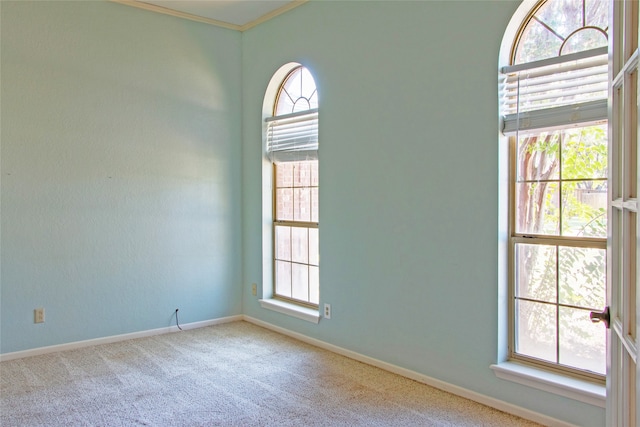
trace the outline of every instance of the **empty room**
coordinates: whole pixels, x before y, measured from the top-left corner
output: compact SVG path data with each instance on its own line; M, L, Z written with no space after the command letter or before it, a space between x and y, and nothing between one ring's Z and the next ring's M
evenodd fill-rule
M4 425L269 425L635 426L638 398L636 287L638 282L637 149L638 2L595 0L292 1L288 0L60 1L0 0L0 423Z

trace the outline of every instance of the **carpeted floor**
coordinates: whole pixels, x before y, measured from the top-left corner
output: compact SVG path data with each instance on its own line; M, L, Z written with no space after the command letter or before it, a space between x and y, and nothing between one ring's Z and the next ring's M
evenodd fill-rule
M242 321L164 335L9 361L0 363L0 426L317 426L537 426L535 424L382 370L306 344L246 322Z

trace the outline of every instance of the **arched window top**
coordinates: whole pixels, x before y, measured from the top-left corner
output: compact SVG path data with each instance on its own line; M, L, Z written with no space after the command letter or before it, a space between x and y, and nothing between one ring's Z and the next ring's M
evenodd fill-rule
M291 71L284 79L278 91L274 105L273 115L277 116L305 111L318 108L318 97L316 85L313 77L309 70L303 66L298 66Z
M273 103L263 104L263 108L272 108L271 112L272 116L265 118L266 125L266 151L268 158L274 162L283 162L313 160L318 158L318 94L314 78L307 68L297 63L290 63L281 67L272 78L270 85L274 85L272 90L268 87L266 98L270 95Z
M511 65L526 63L534 61L607 46L608 42L609 2L601 0L542 0L532 11L520 28L512 50Z

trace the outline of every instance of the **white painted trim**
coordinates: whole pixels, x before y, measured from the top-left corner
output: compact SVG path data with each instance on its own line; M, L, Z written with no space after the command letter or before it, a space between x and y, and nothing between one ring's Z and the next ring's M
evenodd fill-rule
M112 2L140 9L184 19L216 26L242 32L252 28L273 18L297 7L307 2L309 0L295 0L252 21L242 25L234 24L227 22L204 17L148 3L138 0L108 0Z
M274 311L300 319L313 323L318 324L320 319L320 314L318 310L300 306L280 300L272 299L261 299L259 301L262 308Z
M602 385L536 368L513 362L504 362L490 366L497 377L509 381L524 385L602 408L606 408L606 386Z
M43 347L27 350L8 353L0 354L0 362L22 358L35 356L57 352L77 349L92 346L112 343L170 333L180 331L176 326L167 327L131 333L87 340ZM195 329L220 324L243 320L243 315L235 315L226 317L204 321L190 323L181 325L182 330Z
M136 0L108 0L112 2L144 10L189 20L233 30L240 31L242 27L238 25L199 16L184 12L177 11L173 9L167 8L153 4L146 3Z
M295 0L290 3L279 8L260 17L255 20L245 24L240 27L240 31L245 31L252 28L273 18L297 7L305 3L310 0Z
M243 320L324 349L344 356L382 369L456 395L522 418L527 419L551 427L577 427L574 425L542 414L454 385L425 375L417 372L366 356L356 352L280 327L249 316L244 315Z

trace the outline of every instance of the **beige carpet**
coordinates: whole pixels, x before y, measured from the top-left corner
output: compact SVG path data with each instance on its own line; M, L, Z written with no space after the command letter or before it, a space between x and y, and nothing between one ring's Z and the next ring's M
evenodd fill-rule
M1 403L0 426L10 426L422 426L531 426L535 424L379 369L300 342L246 322L235 322L205 328L9 361L0 363Z

